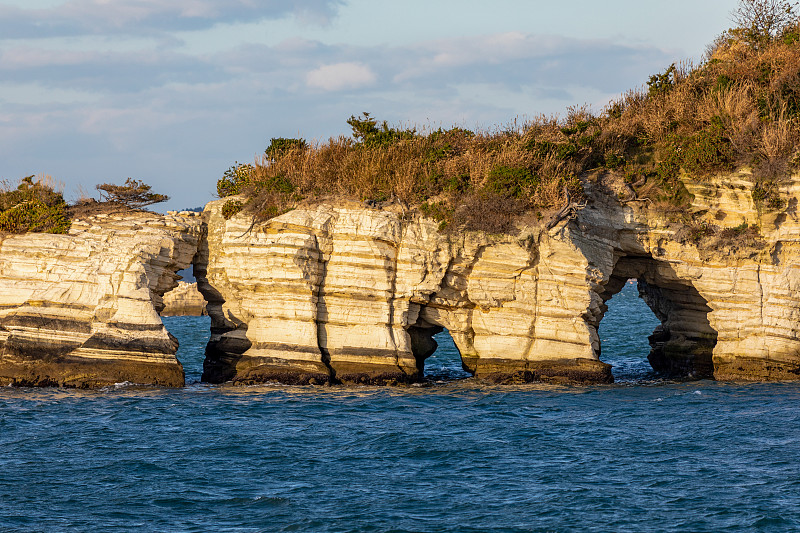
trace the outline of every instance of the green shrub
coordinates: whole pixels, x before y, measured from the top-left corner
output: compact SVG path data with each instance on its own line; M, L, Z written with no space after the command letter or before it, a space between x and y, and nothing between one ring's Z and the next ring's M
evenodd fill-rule
M616 151L610 150L605 152L604 161L605 167L612 170L625 166L626 162L625 158Z
M720 74L717 78L714 85L712 91L717 92L722 92L729 89L733 84L733 79L726 74Z
M490 170L484 189L487 192L502 196L514 198L518 199L531 193L539 183L539 179L528 168L518 168L499 165Z
M445 145L437 147L433 147L429 149L427 153L422 160L423 164L429 163L433 163L447 159L454 151L453 147L449 144L445 144Z
M254 170L254 166L249 164L240 164L236 161L235 164L225 171L224 175L217 183L217 193L220 198L240 194L244 186L250 183Z
M281 211L276 205L269 205L264 207L257 213L257 217L261 220L268 220L276 217L283 213Z
M780 195L775 182L769 179L759 179L752 190L751 195L754 202L759 209L765 208L769 210L778 210L785 207L785 202Z
M664 153L656 165L656 173L663 182L670 182L678 179L681 168L690 174L700 177L716 171L726 171L732 168L734 160L734 153L730 141L726 136L720 119L716 116L710 125L688 137L681 137L675 134L668 137Z
M444 131L441 127L428 135L428 139L432 142L436 142L442 139L455 138L467 138L467 139L475 137L475 132L470 130L458 127L454 127Z
M535 139L531 139L525 146L526 149L534 153L535 156L539 158L543 158L555 150L556 144L550 141L539 141Z
M20 233L35 232L61 234L67 233L71 224L66 212L67 206L61 193L57 192L49 185L40 181L33 181L33 175L22 179L16 189L0 192L0 231L12 233Z
M792 45L800 42L800 29L796 25L794 28L788 29L782 34L781 39L782 42L787 45Z
M423 202L420 206L420 210L424 217L430 218L440 223L438 228L442 230L452 221L454 210L447 202L440 201L438 202Z
M471 176L468 174L459 174L461 175L452 176L444 181L444 190L447 192L462 194L468 192L471 188Z
M241 202L236 200L227 200L223 206L221 211L222 215L226 220L231 218L241 211L245 205Z
M674 86L676 82L676 76L677 70L674 63L662 73L655 74L650 76L647 82L648 88L648 95L653 96L662 95L668 93Z
M271 192L289 195L295 191L295 186L285 175L281 174L269 177L263 181L259 182L259 186L263 188L266 192Z
M577 144L582 147L591 147L594 143L601 135L601 131L597 130L599 131L594 132L594 133L581 136L577 139Z
M105 184L100 184L95 187L101 194L104 201L125 206L132 209L140 209L147 206L169 200L168 196L151 192L151 186L131 178L127 178L123 185Z
M411 139L415 137L416 133L416 129L406 130L401 130L389 127L388 123L384 120L378 127L378 121L370 116L369 112L364 112L358 117L352 116L346 121L351 127L353 136L359 144L366 146L378 146L391 144L398 141Z
M269 146L265 149L265 154L268 159L272 161L275 161L284 155L291 149L304 150L307 146L307 142L301 138L271 138Z
M578 148L572 143L564 143L556 145L556 157L560 160L565 160L573 156L578 152Z
M567 136L571 136L579 133L582 134L588 129L592 122L585 120L579 120L575 125L562 127L560 130L563 134Z
M731 170L734 156L730 141L724 134L724 130L719 120L716 116L715 121L707 128L700 131L686 139L683 143L681 153L681 160L683 168L691 174L702 175L714 171Z

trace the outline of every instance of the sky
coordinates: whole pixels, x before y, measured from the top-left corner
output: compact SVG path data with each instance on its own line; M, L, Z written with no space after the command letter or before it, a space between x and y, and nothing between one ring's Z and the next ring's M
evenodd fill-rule
M457 127L492 130L542 114L564 114L569 106L589 105L596 112L628 89L642 86L649 76L680 60L700 61L707 45L731 24L730 17L737 0L673 0L669 2L633 0L572 0L565 2L530 0L43 0L0 0L0 178L12 182L28 175L49 175L62 184L68 201L83 195L97 196L97 183L122 183L129 177L145 181L172 199L153 208L163 211L199 207L214 198L216 180L235 162L254 162L274 137L302 137L313 142L351 133L346 118L365 111L396 126Z

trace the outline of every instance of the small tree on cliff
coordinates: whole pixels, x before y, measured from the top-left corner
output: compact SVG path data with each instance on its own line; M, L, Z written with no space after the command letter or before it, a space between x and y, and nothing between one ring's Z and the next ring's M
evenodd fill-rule
M169 196L151 192L151 186L128 177L123 185L105 184L100 184L95 187L100 193L103 201L115 203L123 205L133 209L139 209L154 204L169 200Z
M786 28L797 21L797 14L796 9L798 2L793 2L786 0L740 0L739 5L736 10L732 13L733 19L744 39L756 48L761 48L783 32Z

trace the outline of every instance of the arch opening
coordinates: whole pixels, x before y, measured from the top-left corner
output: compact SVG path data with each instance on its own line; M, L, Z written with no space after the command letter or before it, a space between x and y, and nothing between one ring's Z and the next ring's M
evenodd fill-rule
M432 382L452 381L469 378L473 375L467 368L459 348L450 332L443 323L447 321L440 316L440 310L431 310L423 307L419 313L417 322L406 330L411 338L411 346L419 376L423 381Z
M643 345L642 341L646 336L649 349L647 360L654 371L667 377L690 379L713 378L712 356L718 333L711 327L708 317L711 308L690 281L677 275L668 263L658 261L651 257L622 256L616 263L611 277L600 294L603 301L598 322L604 317L609 308L608 303L612 297L627 288L619 306L615 305L611 308L621 307L623 311L622 331L615 333L631 340L632 345ZM599 328L597 351L602 360L620 368L612 370L615 374L627 372L624 358L615 365L615 359L625 350L624 344L602 346L603 338L607 338L611 332ZM634 302L628 282L635 278L638 296L645 305ZM648 335L643 330L648 322L656 325ZM609 353L611 347L622 352ZM614 329L614 320L610 321L610 327ZM654 315L655 321L650 320L650 315ZM652 312L646 313L645 306Z
M652 332L662 324L640 296L636 279L629 279L615 295L604 303L607 308L598 329L602 351L600 355L604 363L612 364L612 372L615 382L625 382L658 379L658 374L652 367L648 360L651 347L649 340Z
M185 269L178 271L176 275L179 284L163 295L159 312L162 323L170 335L178 341L178 347L175 355L184 370L185 384L200 382L203 369L206 347L209 340L211 327L211 320L206 311L204 298L196 288L196 280L194 274L194 264Z
M178 340L178 349L175 355L183 367L185 376L186 385L201 381L206 347L209 340L210 334L211 318L207 316L173 315L161 317L163 323L168 332Z
M447 329L439 327L431 331L439 331L430 335L430 340L437 345L425 358L416 357L418 367L424 380L436 382L445 381L452 381L469 378L473 375L467 371L462 359L461 354L450 333Z

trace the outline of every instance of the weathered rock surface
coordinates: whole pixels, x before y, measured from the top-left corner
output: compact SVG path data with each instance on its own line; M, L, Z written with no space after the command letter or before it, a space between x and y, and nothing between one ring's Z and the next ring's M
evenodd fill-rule
M178 281L178 286L165 294L163 298L164 307L160 314L163 316L203 316L207 315L206 308L206 302L204 298L197 288L197 284L182 281Z
M321 205L314 208L295 210L250 230L250 220L242 215L227 221L220 216L221 201L207 205L208 238L200 247L195 272L212 318L212 332L203 379L214 382L229 380L252 382L274 379L289 382L402 382L421 378L425 358L437 347L431 336L446 327L461 353L464 367L479 376L498 379L539 378L561 381L610 381L609 366L599 362L592 345L586 341L591 335L590 326L581 315L591 304L586 278L586 260L578 247L562 239L547 236L497 237L480 234L442 235L433 221L417 218L405 220L401 213L344 206Z
M689 183L696 221L724 228L741 228L743 222L760 225L756 243L738 239L738 229L712 237L686 235L686 228L671 224L643 201L620 201L626 194L616 177L597 175L586 180L588 205L547 232L544 225L522 229L516 237L471 233L442 235L434 222L413 214L340 203L301 208L256 226L243 214L226 221L221 214L222 200L206 206L207 238L201 242L195 272L213 322L205 367L205 381L318 383L334 381L363 383L419 380L427 357L436 349L431 335L447 327L461 354L464 367L478 376L500 381L610 382L610 367L602 362L597 328L607 308L605 304L630 278L638 278L640 293L663 324L652 334L650 362L656 369L684 375L722 379L797 379L800 374L800 232L796 208L800 194L800 176L785 181L779 190L787 208L769 213L753 199L753 181L747 171L705 183Z
M174 213L166 216L144 213L132 213L124 215L100 215L74 222L68 235L33 234L0 236L0 385L57 385L73 387L98 387L121 382L181 386L184 382L183 370L176 358L177 342L165 329L159 317L163 294L177 285L177 271L191 264L202 229L201 218L190 213Z

